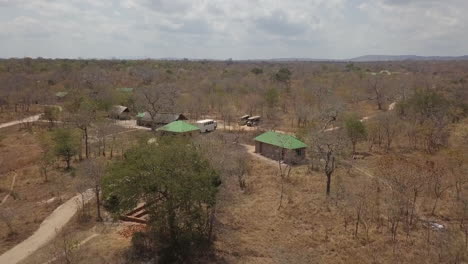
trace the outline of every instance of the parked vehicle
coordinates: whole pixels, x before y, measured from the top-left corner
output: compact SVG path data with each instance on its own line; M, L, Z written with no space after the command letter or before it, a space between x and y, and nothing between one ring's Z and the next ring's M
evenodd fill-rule
M239 121L239 125L242 126L246 125L249 117L251 116L249 115L245 115L241 117Z
M246 123L248 127L256 126L260 123L261 119L261 117L259 116L252 116L247 119L247 123Z
M208 119L204 120L200 120L196 122L196 125L201 129L199 130L203 133L206 132L210 132L216 130L217 126L217 122L215 120L211 119Z

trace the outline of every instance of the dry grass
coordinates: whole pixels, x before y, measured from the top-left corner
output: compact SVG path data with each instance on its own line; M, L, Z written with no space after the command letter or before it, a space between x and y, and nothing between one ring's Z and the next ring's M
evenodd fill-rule
M127 228L128 224L119 222L113 223L108 217L106 222L95 222L95 204L93 200L87 207L91 217L89 220L84 222L79 220L78 214L57 235L55 239L45 246L34 253L29 257L20 263L23 264L41 264L53 261L49 264L63 263L63 259L55 259L58 255L60 258L64 248L63 241L66 241L76 246L71 250L70 257L71 263L76 264L103 264L107 263L111 264L124 263L125 255L130 244L130 239L119 234L123 229Z
M72 179L71 175L64 174L60 168L55 168L49 172L49 181L45 183L37 165L40 153L40 149L36 141L34 133L18 129L18 126L6 129L2 129L6 136L0 148L0 160L2 160L0 182L2 188L9 189L11 184L13 173L17 173L16 182L13 191L13 196L8 199L2 206L12 209L14 213L12 221L14 231L17 235L11 236L4 222L0 222L0 253L4 252L29 236L36 230L42 221L61 203L61 200L68 199L74 192L71 185ZM2 199L7 192L1 192Z
M432 263L437 261L441 241L446 241L442 232L430 230L431 240L427 242L427 229L420 225L415 228L408 237L401 230L396 244L392 243L390 232L387 227L370 227L369 241L362 230L355 239L353 235L353 221L345 229L344 220L346 215L342 209L343 202L334 196L327 198L325 194L325 176L320 173L307 173L306 167L296 167L286 184L283 208L278 209L281 181L276 168L253 160L253 171L248 179L248 190L243 194L239 189L235 179L225 179L219 198L217 221L216 227L217 237L215 248L219 259L228 263ZM340 186L345 186L348 194L365 191L371 179L352 170L349 175L345 169L339 169L334 176L332 191L336 194ZM353 216L353 207L348 206L351 216Z
M43 111L43 107L38 105L32 105L29 112L18 110L18 112L14 112L14 108L6 110L0 111L0 123L4 123L20 119L34 115L42 112Z

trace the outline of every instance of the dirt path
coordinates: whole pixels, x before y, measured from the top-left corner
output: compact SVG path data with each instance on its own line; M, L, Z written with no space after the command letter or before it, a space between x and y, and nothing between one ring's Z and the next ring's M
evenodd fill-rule
M267 163L273 166L278 166L278 162L274 160L268 158L257 153L255 153L255 147L251 145L243 144L241 144L246 150L250 155Z
M16 181L17 173L13 171L12 173L14 174L11 185L9 191L9 192L2 200L0 204L1 205L3 205L11 195L13 191L14 186Z
M151 130L151 128L140 126L137 125L137 121L135 120L115 120L115 124L122 127L127 128L143 130Z
M42 222L40 226L35 232L35 233L25 240L0 256L0 263L4 263L15 264L26 258L38 249L46 244L53 239L60 230L67 224L77 211L82 203L82 195L77 195L64 203L57 208ZM84 200L86 204L93 196L92 190L89 190L84 193Z
M0 128L4 128L20 124L30 122L34 122L38 121L42 114L39 114L32 116L24 118L24 119L14 121L1 124L0 123Z

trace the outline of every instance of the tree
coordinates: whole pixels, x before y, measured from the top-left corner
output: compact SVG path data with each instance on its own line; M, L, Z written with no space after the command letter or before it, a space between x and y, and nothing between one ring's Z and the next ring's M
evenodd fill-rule
M13 225L13 221L15 217L15 215L12 209L7 207L0 207L0 221L2 221L7 226L8 230L9 231L8 236L12 236L16 235L16 233Z
M279 98L279 94L277 89L273 87L271 88L270 88L266 91L265 98L267 105L269 108L273 108L277 106Z
M255 67L256 68L254 68L250 71L256 75L262 74L263 73L263 69Z
M104 179L103 192L106 201L112 201L112 206L106 206L115 213L123 212L132 209L141 201L145 202L150 216L149 223L150 231L155 242L153 246L161 245L161 261L172 262L182 261L194 250L203 246L209 241L211 234L216 192L219 185L219 178L217 173L200 153L195 145L186 139L162 138L155 144L142 144L125 153L125 159L113 163Z
M53 141L50 134L48 133L43 133L38 135L39 143L41 147L42 150L40 159L40 163L41 173L44 177L44 182L48 182L48 171L49 167L53 165L55 162L55 155L53 145Z
M279 82L283 83L288 86L289 86L292 73L291 72L288 68L281 68L274 76L275 80Z
M72 129L62 128L54 131L52 136L54 143L54 151L56 156L62 158L67 164L66 168L68 171L71 167L71 160L73 156L77 154L80 146L78 138L75 132Z
M352 115L345 119L345 127L347 135L352 144L352 150L353 154L355 153L356 145L359 141L365 140L367 136L367 131L364 125L355 115Z
M343 136L335 131L329 132L319 131L315 131L317 132L312 132L309 139L311 148L308 150L311 152L309 156L318 158L319 166L324 173L326 177L326 192L327 196L330 195L331 190L332 176L336 168L338 162L338 158L343 155L343 146L345 145L343 141ZM314 167L314 164L311 165Z
M85 154L86 158L89 158L89 145L88 141L89 137L89 129L92 124L96 119L97 107L96 103L88 99L81 99L78 109L72 113L71 117L71 122L73 122L77 128L78 128L82 131L85 142Z
M102 221L101 210L101 201L100 197L102 176L103 177L105 173L105 160L101 159L89 159L81 164L81 173L88 185L92 187L94 191L96 199L97 221Z
M54 122L58 120L61 108L57 106L46 106L44 109L44 118L49 121L50 127L52 127L54 126Z
M378 109L379 110L383 110L383 105L385 98L382 87L380 85L378 77L370 77L372 78L368 79L368 87L375 96L375 98L372 98L376 101Z
M177 94L174 86L169 84L160 84L158 85L150 86L142 88L138 90L137 99L139 104L144 111L148 112L152 120L152 130L156 130L156 118L159 113L168 112L173 112Z

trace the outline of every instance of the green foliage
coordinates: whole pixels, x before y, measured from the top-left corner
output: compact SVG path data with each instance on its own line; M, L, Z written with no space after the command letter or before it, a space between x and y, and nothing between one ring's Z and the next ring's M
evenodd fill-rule
M65 128L61 128L55 130L52 135L52 139L54 143L54 152L56 156L63 159L67 164L67 169L71 168L70 164L72 157L78 153L80 145L79 136L74 130Z
M352 63L350 63L346 65L346 71L350 72L355 71L360 71L361 69L361 68L356 66Z
M450 105L448 100L442 95L434 91L428 90L419 90L412 96L406 100L402 101L397 104L397 110L398 114L402 117L408 117L417 119L421 121L425 119L438 119L443 117L447 114Z
M182 259L199 246L207 242L211 228L210 215L214 206L219 178L217 173L205 158L201 156L197 147L186 139L176 138L161 138L157 144L147 144L143 143L125 153L125 159L112 164L103 180L103 192L107 205L114 213L119 214L134 208L139 202L143 201L147 204L150 217L151 236L154 241L154 247L158 244L161 257L173 262Z
M291 72L288 68L281 68L275 75L275 79L280 82L286 83L290 83L289 82L291 78L292 73Z
M358 142L366 139L367 135L367 131L366 128L356 115L349 115L345 120L345 127L347 135L352 144L353 148L353 154L355 151L355 147Z
M256 75L262 74L263 73L263 69L255 67L255 68L252 69L251 72Z
M46 106L44 109L44 119L45 119L51 122L51 123L57 120L58 120L60 112L60 107L56 106Z
M273 87L267 90L265 95L265 99L268 106L268 107L272 108L274 107L278 104L279 98L279 93L277 89Z

